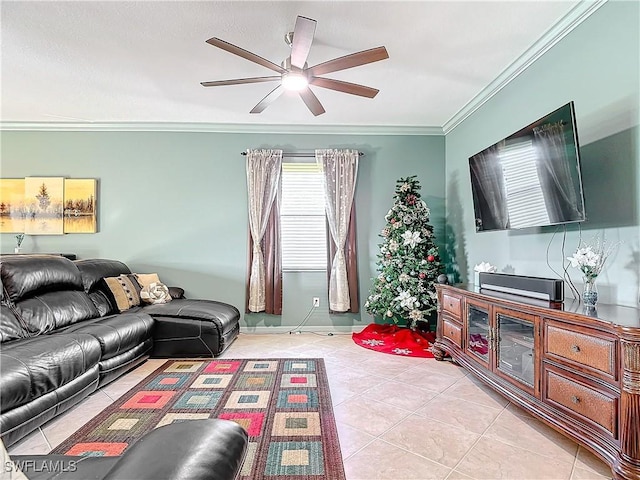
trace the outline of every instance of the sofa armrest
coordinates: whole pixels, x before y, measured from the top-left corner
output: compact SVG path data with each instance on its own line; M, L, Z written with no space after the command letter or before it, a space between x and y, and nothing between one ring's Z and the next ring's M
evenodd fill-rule
M184 296L185 290L179 287L168 287L169 293L172 299L178 299L185 298Z
M116 465L109 471L103 480L151 480L172 479L195 480L215 478L217 480L235 480L238 476L245 456L248 439L246 431L236 423L229 420L207 419L181 422L160 427L147 434L126 450Z

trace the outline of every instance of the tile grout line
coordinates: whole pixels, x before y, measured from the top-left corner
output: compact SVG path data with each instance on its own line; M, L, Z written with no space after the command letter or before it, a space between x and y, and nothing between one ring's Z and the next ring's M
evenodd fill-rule
M42 435L47 445L48 451L49 452L51 452L53 448L46 435L40 425L38 428L38 430Z
M436 464L450 470L446 478L453 472L453 468L443 464L435 460L415 452L413 452L401 446L397 445L382 438L377 438L381 441L395 448L397 448L411 455L417 456L423 459Z
M454 466L450 472L456 471L457 467L468 457L470 453L475 447L483 438L486 433L495 423L502 414L506 411L508 404L503 407L501 411L494 419L484 430L479 436L478 438L470 447L460 459ZM462 473L464 472L459 472Z
M424 390L436 393L436 395L423 405L420 406L412 411L406 410L399 407L394 407L410 413L376 436L350 425L348 425L349 427L373 437L371 440L350 455L343 459L343 461L353 457L369 446L374 442L378 440L406 452L442 466L446 468L451 468L432 459L415 452L413 452L382 438L382 436L386 434L412 415L417 415L421 417L425 416L418 413L416 413L427 405L434 399L441 395L445 391L437 392L431 390L421 389ZM357 395L351 398L361 397L360 396L373 388L372 387ZM385 405L391 405L377 400L370 400ZM432 420L447 425L449 425L437 420ZM451 388L455 383L446 388ZM450 475L453 469L451 469Z
M572 468L570 474L569 479L573 479L575 471L576 471L576 466L578 458L579 453L580 451L580 447L578 446L576 453L574 457L574 462L573 460Z
M501 439L496 439L496 441L499 441L504 444L516 448L520 449L538 456L553 460L564 462L564 461L548 455L532 450L528 448L513 444ZM503 412L495 419L497 421L499 417L503 415L504 411L511 412L515 416L520 417L523 419L529 419L546 426L542 421L537 419L529 414L525 417L513 412L508 409L509 405L517 406L510 401L505 407ZM580 448L580 445L573 441L576 447L576 451L573 457L574 457L572 464L576 463ZM555 432L557 430L548 427ZM573 467L572 470L573 473Z

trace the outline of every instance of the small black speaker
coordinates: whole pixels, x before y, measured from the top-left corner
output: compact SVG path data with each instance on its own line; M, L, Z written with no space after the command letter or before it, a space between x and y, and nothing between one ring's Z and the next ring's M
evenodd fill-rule
M563 302L564 298L564 282L559 279L555 279L505 274L480 272L479 277L479 287L483 289L524 296L556 302Z

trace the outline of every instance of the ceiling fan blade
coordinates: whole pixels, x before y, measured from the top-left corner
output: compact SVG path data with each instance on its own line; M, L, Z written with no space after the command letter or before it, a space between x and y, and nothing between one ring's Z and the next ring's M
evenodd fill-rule
M294 27L292 48L291 53L291 65L300 69L303 69L309 53L314 36L317 22L315 20L300 16L298 16Z
M326 112L324 108L315 95L308 87L307 87L302 90L299 93L304 102L314 116L318 116Z
M280 84L262 99L250 112L251 114L260 113L263 111L274 101L283 93L284 89L281 84Z
M318 77L310 79L309 83L315 86L354 95L357 95L369 98L374 98L380 90L362 85L347 82L333 79Z
M306 70L312 76L316 76L341 70L343 70L382 60L389 58L386 48L382 46L337 58L312 67Z
M255 77L229 80L215 81L201 82L201 85L205 87L218 86L235 85L242 84L259 83L273 81L280 81L282 77L280 76L268 76L266 77Z
M205 42L248 60L280 73L284 73L287 71L280 66L255 54L241 48L232 44L215 37L213 37Z

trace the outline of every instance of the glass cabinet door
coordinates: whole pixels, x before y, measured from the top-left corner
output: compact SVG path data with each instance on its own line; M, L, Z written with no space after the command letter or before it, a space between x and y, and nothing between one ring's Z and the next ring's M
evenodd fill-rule
M511 317L501 313L497 313L497 350L498 370L510 377L533 388L534 384L534 323L528 321Z
M467 350L471 353L488 363L489 361L489 348L490 330L488 309L484 309L470 303L468 303L467 318L468 329Z

